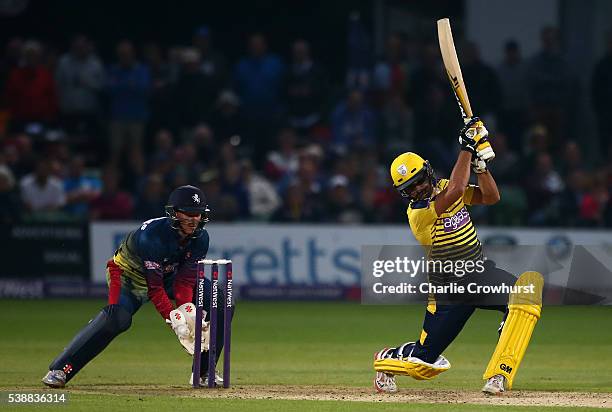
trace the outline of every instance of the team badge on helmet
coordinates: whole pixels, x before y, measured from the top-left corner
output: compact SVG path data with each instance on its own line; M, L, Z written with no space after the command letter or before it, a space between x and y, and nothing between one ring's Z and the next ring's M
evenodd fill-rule
M432 193L418 193L415 199L410 196L415 187L420 185L428 180L432 189L435 185L436 180L432 169L428 161L416 154L411 152L406 152L396 157L390 167L390 172L394 187L399 192L402 197L406 198L410 201L427 199Z
M196 192L192 197L192 198L195 203L200 204L200 198L198 194Z

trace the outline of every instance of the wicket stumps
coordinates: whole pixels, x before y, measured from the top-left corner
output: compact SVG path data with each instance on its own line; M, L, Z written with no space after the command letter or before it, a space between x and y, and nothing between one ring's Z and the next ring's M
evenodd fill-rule
M225 283L225 293L223 305L224 320L223 325L223 355L224 359L223 366L223 388L229 388L230 382L231 326L233 302L233 284L232 261L223 259L215 260L206 259L198 261L197 272L197 292L196 301L195 342L193 366L193 388L200 387L201 340L202 328L202 314L204 307L204 281L206 274L206 267L209 266L211 274L209 333L210 331L208 358L208 388L215 387L215 377L217 354L218 307L219 301L219 266L223 267Z

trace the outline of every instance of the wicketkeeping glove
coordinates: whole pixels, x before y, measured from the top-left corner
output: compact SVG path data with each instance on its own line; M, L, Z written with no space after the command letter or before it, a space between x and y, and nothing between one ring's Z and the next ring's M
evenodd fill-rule
M191 335L190 330L185 317L182 311L178 309L175 309L170 312L170 318L166 319L166 323L170 325L177 336L181 344L187 353L193 355L195 347L193 338Z
M188 354L193 355L195 350L195 313L196 309L194 303L187 303L182 305L170 312L170 319L166 319L166 323L170 324L177 336L181 344ZM209 349L209 333L208 322L203 321L207 313L204 310L202 321L202 327L201 350L204 351Z

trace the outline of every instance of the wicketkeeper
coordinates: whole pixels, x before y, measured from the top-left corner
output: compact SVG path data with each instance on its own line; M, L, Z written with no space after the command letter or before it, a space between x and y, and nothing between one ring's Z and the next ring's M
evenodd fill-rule
M411 376L416 379L431 379L450 368L451 364L442 354L459 333L476 308L499 310L505 314L499 330L500 336L496 348L483 375L486 382L482 390L489 394L497 394L510 389L530 339L533 330L541 314L543 278L538 272L526 272L517 278L491 264L486 264L487 270L478 275L481 283L532 286L535 293L502 295L494 304L486 303L488 296L454 297L430 295L420 336L416 342L408 342L392 348L385 348L375 354L374 367L376 374L374 382L377 390L383 392L397 392L395 375ZM449 179L437 179L429 162L411 152L401 154L391 164L390 171L394 186L408 202L407 213L410 227L416 239L428 252L428 259L447 261L483 260L483 249L465 205L492 205L499 201L500 193L486 164L496 156L489 142L487 129L478 118L470 118L460 133L459 139L461 150ZM429 283L444 283L450 280L442 274L429 272ZM470 169L477 175L478 186L468 185ZM466 282L469 278L456 276L457 283Z
M206 200L201 190L193 186L180 186L171 193L166 210L166 216L145 221L139 228L129 233L121 243L114 255L107 263L106 272L108 287L108 303L73 339L51 364L48 372L41 381L48 386L58 388L64 387L83 367L103 350L116 336L129 329L133 316L144 302L151 300L159 313L176 334L183 348L190 354L194 353L195 316L194 291L198 261L206 256L209 246L209 236L204 227L209 220ZM208 367L208 321L210 317L208 313L203 318L201 376L206 378ZM209 310L210 280L205 279L204 307ZM217 335L217 348L223 348L223 329ZM223 305L218 306L218 322L223 323ZM207 385L206 379L200 377L202 385ZM222 384L222 378L216 377L217 384ZM190 385L194 378L192 372ZM217 350L218 357L222 350Z

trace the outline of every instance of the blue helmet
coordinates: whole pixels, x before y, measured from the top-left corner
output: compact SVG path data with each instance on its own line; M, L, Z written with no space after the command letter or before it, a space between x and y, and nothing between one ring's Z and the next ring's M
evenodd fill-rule
M177 187L170 195L168 203L165 207L167 217L171 220L172 228L179 229L179 221L176 216L176 212L197 213L201 213L201 220L197 228L192 236L197 237L202 231L206 223L210 220L208 214L210 211L206 202L206 199L202 191L197 187L189 185Z

